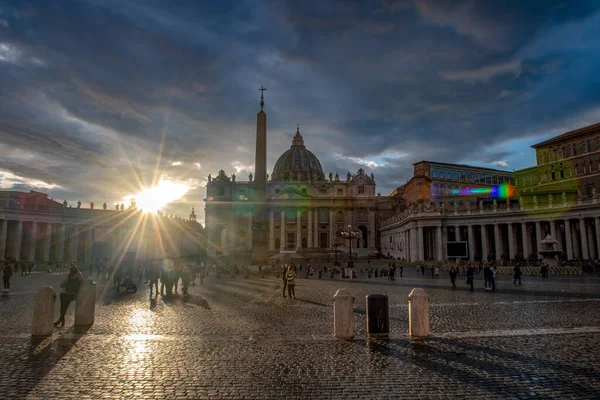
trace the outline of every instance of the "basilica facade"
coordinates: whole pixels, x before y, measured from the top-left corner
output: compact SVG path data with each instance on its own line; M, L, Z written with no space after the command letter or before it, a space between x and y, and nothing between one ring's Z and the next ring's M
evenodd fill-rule
M351 244L342 238L340 232L350 230L358 233L352 244L354 255L374 255L378 247L377 228L380 217L392 215L393 211L388 198L377 195L375 177L361 169L354 174L348 173L344 176L331 173L326 175L317 156L307 148L298 127L289 149L279 157L267 182L266 210L269 252L273 254L289 252L322 252L339 247L340 251L348 252ZM245 252L252 249L253 217L253 177L248 181L237 181L234 173L229 177L222 169L215 178L208 177L205 217L208 240L208 253L223 254Z

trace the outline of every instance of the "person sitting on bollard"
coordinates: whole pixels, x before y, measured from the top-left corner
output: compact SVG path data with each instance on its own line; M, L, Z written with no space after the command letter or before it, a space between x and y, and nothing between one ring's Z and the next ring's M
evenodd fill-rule
M3 281L4 285L3 286L3 290L7 293L10 287L10 278L12 277L13 273L12 267L11 267L10 263L6 263L6 264L3 270Z
M289 266L285 278L287 282L288 296L291 298L295 298L295 280L296 274L292 266Z
M70 269L68 274L60 285L62 289L60 296L60 317L54 324L55 327L64 326L65 322L65 316L69 306L72 301L76 300L77 294L83 278L82 274L76 266L72 266Z

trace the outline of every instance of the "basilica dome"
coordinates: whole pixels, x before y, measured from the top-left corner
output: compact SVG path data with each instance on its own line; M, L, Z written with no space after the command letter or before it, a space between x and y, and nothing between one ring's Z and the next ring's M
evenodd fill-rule
M307 150L304 144L303 138L300 134L299 127L293 139L291 148L281 155L275 164L270 180L320 180L324 179L324 174L320 163L318 159L311 151Z

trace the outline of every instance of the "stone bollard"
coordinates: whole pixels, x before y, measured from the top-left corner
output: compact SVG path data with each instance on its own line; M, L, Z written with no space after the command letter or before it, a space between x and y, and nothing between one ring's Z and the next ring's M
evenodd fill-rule
M40 288L35 297L32 324L32 336L37 337L49 336L52 335L53 329L53 321L56 298L55 290L49 286L45 286Z
M367 332L369 337L382 338L389 338L389 308L387 295L381 294L366 295Z
M409 336L420 338L429 336L429 298L423 289L416 288L411 291L408 297L409 327Z
M84 279L81 283L81 285L77 295L75 307L75 326L89 326L94 324L96 296L96 283L89 279Z
M334 309L334 337L348 340L354 338L354 317L353 310L354 298L348 290L344 289L339 289L333 297Z

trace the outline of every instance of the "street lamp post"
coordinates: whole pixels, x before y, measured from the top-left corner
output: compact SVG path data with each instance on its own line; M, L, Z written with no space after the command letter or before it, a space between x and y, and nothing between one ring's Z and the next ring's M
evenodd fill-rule
M334 258L335 256L334 262L334 266L338 266L339 265L337 259L337 250L340 245L341 247L341 243L338 237L336 237L332 242L332 247L334 247Z
M349 269L354 267L352 259L352 240L357 238L360 237L361 232L359 231L353 231L352 229L352 225L350 224L348 225L348 229L347 231L343 231L340 233L343 238L348 240L349 242L349 260L348 265Z

